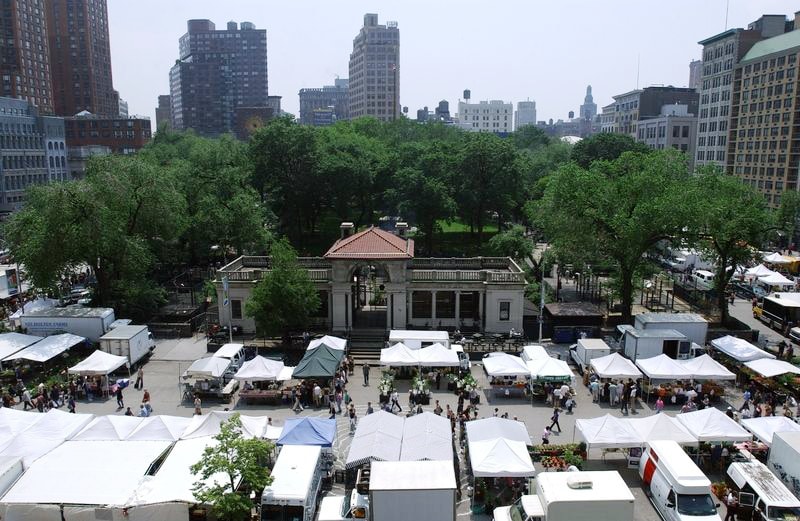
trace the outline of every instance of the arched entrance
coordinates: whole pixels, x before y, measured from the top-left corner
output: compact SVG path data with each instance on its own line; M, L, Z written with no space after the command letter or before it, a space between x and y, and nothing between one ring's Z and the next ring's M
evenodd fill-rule
M360 263L353 268L351 279L352 283L353 307L352 312L354 328L378 328L385 329L387 324L387 298L385 288L385 283L389 282L389 273L384 265L376 263Z

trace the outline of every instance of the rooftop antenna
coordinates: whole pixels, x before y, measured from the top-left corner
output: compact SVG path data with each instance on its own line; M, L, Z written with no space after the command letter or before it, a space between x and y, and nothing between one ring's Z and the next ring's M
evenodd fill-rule
M636 85L636 89L637 91L639 87L640 71L640 54L637 54L637 66Z
M729 10L730 0L726 0L725 22L725 24L724 30L726 31L728 28L728 18Z

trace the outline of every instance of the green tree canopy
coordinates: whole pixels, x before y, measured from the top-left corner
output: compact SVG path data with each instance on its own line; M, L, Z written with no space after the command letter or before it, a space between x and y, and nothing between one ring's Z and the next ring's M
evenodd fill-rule
M561 258L576 259L576 265L589 259L608 259L617 266L622 307L623 322L630 322L634 288L633 277L645 261L644 254L659 241L676 237L689 221L689 205L685 193L689 175L684 155L670 151L646 154L626 153L616 160L595 162L586 170L574 162L560 169L549 181L541 204L537 206L535 217L542 225Z
M308 325L309 318L320 306L319 296L306 270L299 265L295 251L286 239L273 242L270 252L270 268L256 285L245 307L246 314L254 318L258 330L266 336L277 336L288 332L293 329L302 329Z
M617 159L625 152L632 152L647 153L651 150L644 144L636 141L630 136L625 134L609 133L599 133L584 139L575 144L572 150L572 159L580 166L585 169L590 167L591 163L599 160L610 161Z
M531 256L534 246L532 240L526 236L524 227L517 225L507 230L501 232L490 239L488 245L492 253L499 256L510 257L519 260Z
M551 143L551 139L544 131L532 124L529 124L515 130L511 136L516 147L520 149L528 149L533 150Z
M243 437L241 417L236 413L220 424L220 432L212 438L217 442L205 448L201 459L191 466L191 471L198 478L193 487L193 494L199 503L211 506L218 519L229 521L242 521L250 518L253 503L247 493L241 492L243 484L258 494L273 481L266 464L268 456L273 447L271 442L257 438L247 439ZM222 482L215 479L220 475L225 476L226 481Z

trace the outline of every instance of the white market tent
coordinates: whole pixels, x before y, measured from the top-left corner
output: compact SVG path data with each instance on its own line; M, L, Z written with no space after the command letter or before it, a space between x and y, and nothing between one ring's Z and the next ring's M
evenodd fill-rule
M759 374L766 377L772 377L789 373L800 374L800 368L797 367L788 362L780 360L764 358L745 362L745 366Z
M525 443L502 438L479 441L469 441L469 455L472 472L475 477L525 477L535 475L535 470Z
M496 417L490 417L488 418L466 422L467 437L471 442L491 440L501 438L522 442L527 445L531 445L531 441L526 427L524 423L518 421Z
M751 440L752 435L721 411L713 407L709 407L701 410L679 414L677 418L687 430L701 442L733 442Z
M221 431L221 423L228 420L236 412L232 411L212 411L204 415L196 415L191 418L188 425L180 437L180 439L190 439L194 438L215 436ZM242 427L242 436L246 438L252 438L263 437L268 419L264 416L240 416Z
M535 380L571 380L575 377L568 364L564 361L549 356L546 358L536 359L525 362L530 372L531 378Z
M285 366L283 362L269 359L259 355L252 359L243 363L241 367L232 378L237 380L258 381L278 380Z
M73 437L72 436L71 441L124 441L141 425L146 418L133 416L115 415L96 416L90 423Z
M648 379L653 380L675 380L688 377L685 367L675 360L665 354L661 354L654 357L637 359L636 364Z
M663 440L671 440L676 442L681 445L689 445L696 446L698 441L676 418L663 413L637 418L624 418L622 421L627 423L642 439L642 446L648 441Z
M453 439L449 419L429 412L425 412L407 418L404 422L400 457L400 461L437 460L453 461Z
M30 335L26 335L12 332L0 334L0 361L43 339L43 337Z
M95 416L91 414L72 414L56 409L52 409L45 414L39 415L40 419L11 440L0 452L0 456L8 456L19 457L23 459L23 463L26 468L39 458L47 454L85 427ZM72 472L77 467L73 467Z
M591 359L590 365L595 373L602 378L630 378L634 379L642 377L641 371L628 359L616 353L600 357Z
M230 360L224 358L214 357L209 357L196 360L191 364L184 374L184 378L220 378L225 372L230 365Z
M2 425L2 429L0 429L0 454L4 450L6 446L14 440L16 436L28 429L40 420L44 418L44 415L37 414L33 414L20 410L6 407L0 409L0 425Z
M191 422L191 418L162 415L157 415L144 418L142 422L128 435L127 440L140 441L177 441L186 430Z
M314 339L310 341L307 350L314 349L320 345L324 344L334 349L341 350L346 350L347 340L345 339L333 336L326 335L318 339Z
M763 276L758 279L759 283L772 287L779 287L782 289L790 289L795 286L795 282L781 274L776 272L769 275Z
M787 432L791 431L800 432L800 426L791 419L784 416L761 416L763 417L743 419L739 423L768 446L771 446L774 433L779 432Z
M413 350L409 348L402 342L399 342L388 348L381 349L380 363L383 365L399 367L404 366L417 366L420 364L418 350Z
M418 350L419 364L424 367L436 367L459 366L460 362L457 353L453 350L446 347L440 343L435 343L431 345Z
M777 272L771 270L762 264L758 264L757 266L751 268L745 269L744 275L753 278L758 278L771 275Z
M540 345L527 345L523 347L520 357L525 361L538 360L551 357L544 347Z
M687 374L691 375L694 380L736 380L736 375L707 354L702 355L691 359L677 361L684 368Z
M230 359L237 355L244 347L244 344L232 343L226 343L220 347L217 351L213 353L212 357L226 358Z
M530 371L525 363L520 357L501 352L493 352L483 358L483 364L485 370L489 376L498 377L503 377L530 376Z
M588 449L599 448L625 448L642 446L644 442L640 435L627 423L621 419L609 414L600 417L589 419L580 419L576 420L576 428L577 432L586 443Z
M715 339L710 342L713 347L727 355L741 362L745 362L762 358L775 358L775 356L763 350L740 338L728 335Z
M770 254L763 257L764 261L771 264L788 264L794 261L792 258L783 256L779 253L775 252L775 253Z
M97 375L107 375L119 368L128 363L127 357L113 355L100 350L97 350L88 357L74 366L68 369L68 374L77 374L86 376Z
M423 343L427 344L440 343L449 348L450 344L449 333L445 331L411 330L390 330L389 341L391 344L401 342L410 348L415 349L421 348Z
M402 435L404 424L404 419L384 411L378 411L360 419L353 437L345 465L347 469L359 466L369 461L398 461L401 455Z
M293 373L295 369L295 366L285 366L281 371L277 379L279 381L287 381L293 379Z
M68 333L49 336L4 359L6 361L20 359L24 359L36 362L45 362L72 348L72 347L85 341L86 339L82 337Z
M19 479L3 497L5 503L50 503L88 505L125 505L151 464L170 446L170 442L153 442L109 441L101 443L93 441L66 441L30 465ZM109 469L113 469L113 475L107 475ZM64 482L65 476L69 476L69 483Z

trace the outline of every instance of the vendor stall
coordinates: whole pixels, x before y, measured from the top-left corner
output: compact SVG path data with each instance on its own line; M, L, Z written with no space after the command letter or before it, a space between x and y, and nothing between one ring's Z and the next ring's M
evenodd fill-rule
M793 374L800 374L800 368L788 362L780 360L764 358L745 362L745 366L762 376L769 378L784 374L792 373Z
M629 378L634 380L643 377L642 372L628 359L616 353L597 358L591 359L590 366L595 373L601 378L625 379Z
M615 449L637 447L643 446L644 442L641 436L625 421L609 414L600 417L589 419L576 419L575 428L580 438L586 442L588 449L598 448L603 449Z
M699 380L735 380L736 376L733 372L729 371L726 367L715 360L707 354L702 355L691 359L676 361L683 367L685 372L690 375L692 379Z
M225 376L231 363L229 359L212 356L195 360L183 374L183 380L193 380L193 383L184 383L184 400L191 400L193 395L212 396L225 400L229 400L238 386L238 380L225 381Z
M16 353L5 358L4 361L8 361L20 359L24 359L36 362L45 362L53 358L77 345L86 341L86 338L67 333L48 336Z
M455 350L446 347L442 344L436 343L418 350L419 365L423 367L456 367L460 366L460 361L458 355Z
M529 477L535 475L535 469L525 443L503 438L499 438L482 441L469 441L468 448L470 465L474 477Z
M123 366L128 365L128 358L123 356L118 356L98 350L75 366L68 369L68 373L87 377L98 376L104 377L99 379L94 383L88 383L85 384L90 386L90 391L97 395L108 396L108 384L109 380L108 375Z
M693 446L697 446L698 442L697 438L688 431L676 418L665 413L662 413L649 416L636 418L625 418L621 420L628 424L641 438L643 442L642 447L646 441L664 440L671 440L676 442L681 445Z
M277 440L277 445L317 445L326 448L331 448L336 438L336 419L327 419L307 417L304 418L291 418L287 419L283 428L282 433Z
M293 373L293 378L303 379L308 378L330 378L335 375L340 363L344 356L343 350L333 348L325 344L322 344L311 350L307 350L303 357L296 367Z
M466 422L466 430L468 439L473 442L502 438L519 441L531 446L530 436L524 423L518 421L495 417L488 418Z
M546 382L544 381L555 382L571 382L575 376L569 366L565 361L551 357L528 361L525 363L530 371L531 381Z
M394 344L400 342L412 349L419 349L425 345L439 343L449 348L450 342L449 333L445 331L411 330L390 330L389 343Z
M701 442L733 442L750 440L752 435L721 411L712 407L696 411L680 414L676 417L686 429Z
M404 422L400 461L437 460L452 461L454 456L453 438L449 419L429 412L425 412L408 417Z
M795 282L792 280L779 273L772 273L758 278L758 284L765 288L766 292L783 291L793 291L795 287Z
M252 382L278 380L285 366L283 362L266 358L259 355L252 359L243 363L241 368L237 371L233 377L234 379L242 381L244 380Z
M510 397L514 393L524 394L530 375L530 370L520 357L501 352L494 352L486 355L483 359L484 368L490 380L490 385L494 396L499 396Z
M4 333L0 334L0 361L10 356L43 339L43 337L23 334L11 332L12 333Z
M644 374L651 381L655 380L672 381L691 377L680 363L665 354L661 354L650 358L641 358L636 361L636 365Z
M775 358L775 356L767 352L762 350L748 342L739 338L728 335L723 337L715 339L710 342L713 347L730 357L740 362L745 362L762 358Z
M346 350L347 340L342 338L337 337L328 335L326 335L318 339L314 339L310 341L307 350L312 350L321 345L325 345L334 349L340 350L342 351Z
M800 431L800 426L791 419L784 416L763 416L756 418L741 419L740 424L753 434L759 440L768 446L771 446L774 433L779 432Z
M345 465L347 469L355 468L370 461L398 461L400 457L404 419L384 411L379 411L363 417L359 422L352 440Z
M402 342L398 342L390 347L381 350L380 361L381 365L393 367L402 367L419 366L420 363L419 350L413 350L408 347Z

